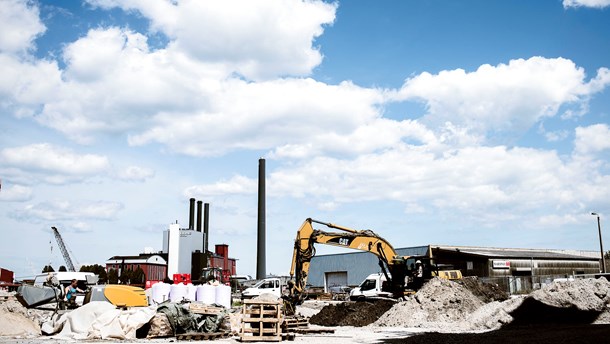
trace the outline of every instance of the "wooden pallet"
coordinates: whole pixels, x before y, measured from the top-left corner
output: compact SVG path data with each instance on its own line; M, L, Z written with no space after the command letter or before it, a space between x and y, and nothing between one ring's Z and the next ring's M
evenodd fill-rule
M218 307L200 303L190 303L189 308L190 312L193 313L207 315L217 315L221 312L225 310L223 307Z
M249 342L250 341L269 341L278 342L282 340L282 333L281 324L283 320L282 301L270 301L248 300L244 300L242 311L243 315L242 326L239 336L241 341Z
M295 329L302 328L308 328L309 324L309 319L304 317L286 317L282 323L282 331L285 332L290 332Z
M177 340L213 340L221 338L225 338L229 336L229 332L215 332L207 333L193 332L189 332L191 333L180 334L176 335Z
M329 333L333 333L336 331L333 329L321 329L303 328L298 328L291 331L298 334L316 334Z

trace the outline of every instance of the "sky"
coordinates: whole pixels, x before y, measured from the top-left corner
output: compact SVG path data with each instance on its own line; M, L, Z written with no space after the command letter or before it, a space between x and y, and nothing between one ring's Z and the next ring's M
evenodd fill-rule
M266 158L267 274L288 274L296 230L307 217L356 229L372 229L397 248L431 244L599 251L597 220L590 212L600 213L603 234L610 210L610 0L469 1L335 1L263 0L259 1L133 0L36 1L0 0L0 266L15 272L17 279L34 276L48 263L56 268L65 264L50 229L57 226L76 264L101 264L114 255L136 255L148 247L161 251L163 231L174 221L188 227L188 200L192 197L210 204L210 244L229 244L229 255L237 260L237 274L256 275L257 182L259 157ZM330 247L317 247L318 254L337 252ZM605 248L610 250L610 232L606 234Z

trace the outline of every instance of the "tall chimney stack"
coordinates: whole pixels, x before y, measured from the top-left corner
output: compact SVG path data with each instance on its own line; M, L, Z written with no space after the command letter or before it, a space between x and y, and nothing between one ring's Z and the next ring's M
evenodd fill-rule
M259 181L258 188L258 215L257 238L257 279L262 279L266 278L266 250L265 246L266 218L265 201L266 197L265 190L265 158L259 158L259 173L258 177Z
M204 254L208 252L209 245L208 247L209 239L209 203L205 203L204 206L204 245L203 250L204 248Z
M190 198L189 220L189 228L187 229L193 230L194 228L194 222L195 204L195 198Z
M197 201L197 215L196 230L199 232L203 231L202 230L202 201Z

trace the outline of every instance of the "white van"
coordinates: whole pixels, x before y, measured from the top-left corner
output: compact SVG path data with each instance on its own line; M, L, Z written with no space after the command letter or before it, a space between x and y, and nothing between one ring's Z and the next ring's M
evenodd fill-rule
M391 297L392 293L383 290L384 284L387 280L385 275L382 273L378 273L374 274L370 274L359 286L355 288L350 291L350 300L356 301L357 300L363 300L367 298L374 297Z
M245 289L242 293L242 299L254 298L263 294L271 294L280 298L287 287L287 279L279 277L273 277L269 278L266 278L258 282L252 287Z

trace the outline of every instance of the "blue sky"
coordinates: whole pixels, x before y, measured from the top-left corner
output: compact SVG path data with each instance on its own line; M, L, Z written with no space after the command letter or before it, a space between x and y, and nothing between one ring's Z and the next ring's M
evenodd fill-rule
M35 275L49 261L54 267L64 264L49 227L58 227L78 264L104 263L110 256L137 254L147 247L161 249L162 233L172 221L187 225L189 197L210 203L210 244L229 243L231 256L238 259L238 273L254 275L258 157L267 158L267 273L287 274L296 230L307 216L358 229L372 229L398 247L428 244L599 250L596 222L590 211L600 212L605 227L610 189L610 0L482 1L226 1L220 2L143 0L32 1L0 0L0 191L0 265L23 277ZM321 246L318 253L335 252Z

